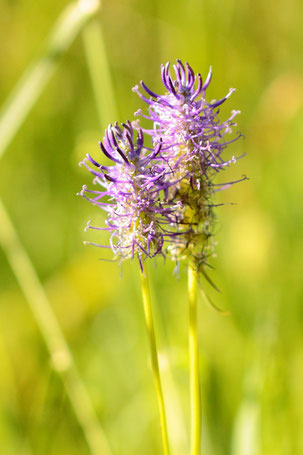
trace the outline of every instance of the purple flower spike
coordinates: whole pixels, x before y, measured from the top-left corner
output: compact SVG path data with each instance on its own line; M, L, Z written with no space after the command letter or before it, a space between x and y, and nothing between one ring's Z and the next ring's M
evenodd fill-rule
M200 74L196 74L188 63L183 64L180 59L173 67L175 78L171 75L169 62L161 66L161 77L166 93L158 96L141 81L141 86L149 98L139 92L138 85L134 90L149 106L149 115L145 115L139 109L136 114L148 119L152 122L152 128L143 131L151 135L155 147L161 143L161 157L163 161L166 185L162 186L168 203L174 201L176 207L175 211L166 214L168 221L167 233L170 244L168 248L175 260L190 256L195 259L198 265L205 265L209 255L213 254L214 246L212 235L214 228L215 215L213 209L217 205L212 202L212 195L219 189L214 189L213 178L222 170L236 162L236 158L227 159L223 158L223 153L229 144L238 139L241 135L226 141L225 136L232 133L232 129L236 124L233 119L240 111L233 111L228 119L222 122L218 117L219 111L218 107L227 100L235 89L230 89L227 95L217 101L208 102L205 98L205 93L212 78L212 71L211 67L204 83ZM227 188L238 181L234 181L220 184L220 189Z
M111 166L103 166L89 156L81 163L95 176L94 183L102 187L101 191L89 190L84 185L80 195L107 212L106 228L98 228L88 224L85 230L92 229L109 231L111 233L110 244L115 256L121 260L137 256L141 264L148 257L153 257L162 252L164 237L163 225L167 224L167 218L173 209L173 204L161 201L160 194L166 187L166 173L158 158L161 147L161 142L156 146L155 150L149 151L143 147L143 132L139 129L136 142L134 139L134 132L130 122L126 122L122 128L116 123L105 131L105 138L100 143L100 147L106 157L115 164ZM89 167L90 163L94 168ZM97 245L104 248L104 245Z

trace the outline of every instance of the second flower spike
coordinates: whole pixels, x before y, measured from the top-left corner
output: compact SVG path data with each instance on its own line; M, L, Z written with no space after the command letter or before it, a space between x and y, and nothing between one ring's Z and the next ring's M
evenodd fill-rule
M143 146L143 133L140 128L135 139L132 124L128 121L120 127L117 123L109 126L100 145L103 154L114 164L109 166L100 164L89 155L81 162L94 176L93 182L98 188L94 190L83 187L80 195L103 210L107 212L106 227L95 227L88 224L87 229L107 230L111 233L110 244L116 258L123 260L137 256L141 264L148 257L153 257L162 251L164 239L163 224L168 213L172 211L171 205L160 201L159 192L167 187L167 182L165 178L167 171L159 158L161 147L161 142L151 151ZM101 247L110 248L106 245L96 245Z

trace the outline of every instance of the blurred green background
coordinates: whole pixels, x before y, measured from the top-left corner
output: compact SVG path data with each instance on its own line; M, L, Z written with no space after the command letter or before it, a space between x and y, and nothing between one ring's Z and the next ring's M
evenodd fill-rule
M145 106L130 89L142 79L156 92L161 91L160 64L180 58L205 77L211 64L214 75L208 94L208 100L222 98L231 86L238 88L222 109L222 120L234 109L241 109L237 127L246 137L230 146L229 155L248 155L227 171L228 180L246 175L251 179L221 193L218 200L238 204L218 209L217 254L211 275L223 293L218 294L205 284L207 292L217 306L231 313L228 317L220 314L201 301L199 305L203 412L203 455L301 455L303 451L303 281L302 277L303 233L303 78L303 5L302 1L222 0L105 0L90 22L81 24L81 16L93 3L83 1L77 11L79 33L60 58L60 46L70 32L66 23L49 48L45 43L60 15L69 2L56 0L0 0L0 100L3 108L0 120L0 131L12 139L5 150L1 136L0 194L13 225L7 221L2 208L0 222L0 379L0 455L67 455L110 454L101 450L105 433L114 455L162 454L157 408L149 361L136 263L125 263L121 272L116 263L98 261L103 252L96 248L84 246L83 240L98 238L82 231L88 218L102 225L105 216L76 195L82 185L91 183L90 175L77 165L87 152L99 158L98 144L108 123L133 118L133 112ZM173 453L179 455L188 453L188 429L189 425L186 270L182 266L179 281L173 274L174 264L160 260L150 263L154 309ZM28 254L66 339L79 373L69 366L66 349L61 342L50 357L45 341L48 323L47 304L29 272L23 279L23 248ZM34 106L27 116L28 99L19 97L8 124L3 123L10 108L5 102L24 72L33 62L43 69L45 75L31 86L21 83ZM31 296L43 302L39 323L37 307L31 306L20 287L21 280ZM19 281L15 275L11 263L19 270ZM13 134L15 128L20 116L20 129ZM53 75L43 88L44 78ZM89 408L89 398L97 415ZM55 329L54 347L59 336Z

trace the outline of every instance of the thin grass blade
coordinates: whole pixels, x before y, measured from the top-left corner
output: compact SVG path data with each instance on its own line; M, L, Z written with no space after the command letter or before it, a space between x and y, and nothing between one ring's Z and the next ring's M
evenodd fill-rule
M73 361L72 355L50 304L48 298L32 264L18 237L17 233L4 205L0 198L0 245L5 253L17 280L27 300L41 332L49 351L53 366L62 379L76 416L81 426L92 455L111 455L110 447L102 427L99 423L86 388Z
M0 157L4 153L39 97L56 68L61 57L71 44L86 23L97 11L99 7L99 0L81 0L68 6L59 17L50 33L42 56L36 61L26 70L6 101L0 111Z

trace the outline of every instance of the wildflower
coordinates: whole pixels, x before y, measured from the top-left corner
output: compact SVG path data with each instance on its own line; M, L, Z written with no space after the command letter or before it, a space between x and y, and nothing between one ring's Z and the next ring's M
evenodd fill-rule
M162 82L166 90L165 95L159 95L151 91L141 80L140 85L147 94L142 94L137 86L132 89L149 105L149 114L146 115L140 110L135 113L153 122L153 128L144 131L152 137L155 146L161 142L162 146L161 154L169 172L164 176L168 180L173 179L176 183L170 186L166 196L168 201L174 200L180 203L178 211L170 215L171 229L180 234L177 238L177 242L169 247L171 254L177 261L182 258L191 257L197 265L204 265L207 261L208 256L214 253L214 243L212 237L215 220L213 193L236 182L230 182L221 185L212 183L214 176L236 161L235 156L228 160L223 159L222 154L226 147L239 138L241 134L229 141L225 139L226 134L231 134L235 116L241 112L233 110L230 117L226 120L220 123L218 107L229 98L234 89L230 89L227 95L220 100L209 103L205 97L206 90L212 78L211 68L204 83L200 74L196 75L190 65L178 61L174 66L175 80L171 75L169 68L170 64L162 65L161 74Z
M143 147L143 133L140 128L134 143L134 132L131 124L128 120L121 129L116 122L105 131L105 138L99 144L103 154L113 162L113 166L105 166L98 163L89 154L82 163L94 176L94 184L102 186L102 190L91 190L84 186L80 195L107 212L106 228L91 226L89 222L86 229L105 230L111 232L110 247L103 245L96 245L105 248L111 247L116 257L122 260L138 256L141 266L143 261L148 257L153 257L162 251L165 233L162 225L165 221L165 216L173 210L174 204L164 204L159 197L160 190L165 189L168 184L164 180L166 171L157 158L162 146L160 141L154 150L150 151Z

